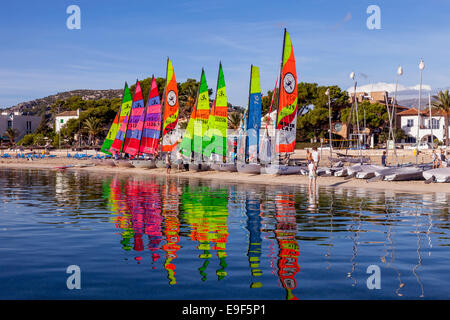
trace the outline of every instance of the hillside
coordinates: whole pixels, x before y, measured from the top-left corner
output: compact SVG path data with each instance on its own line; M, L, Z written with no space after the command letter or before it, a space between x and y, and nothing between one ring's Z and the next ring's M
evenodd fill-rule
M23 102L4 110L14 112L16 111L26 113L33 115L37 115L41 116L45 113L48 114L50 110L50 106L59 100L65 100L71 97L76 96L80 96L84 100L96 100L105 99L120 98L122 94L122 89L94 90L75 90L64 92L59 93L42 98L36 99L31 101Z

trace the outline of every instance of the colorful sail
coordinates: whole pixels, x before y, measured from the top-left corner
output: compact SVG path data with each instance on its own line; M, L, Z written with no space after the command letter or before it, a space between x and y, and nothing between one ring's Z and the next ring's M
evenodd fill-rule
M280 86L278 110L276 125L276 143L275 152L293 153L295 148L296 134L297 110L298 91L296 67L293 46L289 35L285 28L284 39L284 43L280 76Z
M197 102L189 121L188 126L180 146L183 154L188 157L194 152L194 160L201 163L203 151L206 145L203 138L206 133L209 115L209 94L204 70L202 69L201 79L198 94Z
M131 156L136 156L138 153L141 139L142 135L143 124L144 124L141 118L145 111L144 101L141 87L139 81L137 81L132 105L127 128L124 144L123 151Z
M213 154L223 157L225 157L227 153L227 134L228 128L227 105L228 104L227 99L225 81L222 66L220 62L217 84L216 97L213 103L209 117L207 135L208 140L207 141L208 146L205 146L204 151L204 155L209 158L212 153Z
M110 129L102 147L101 151L108 154L111 154L111 148L115 142L115 147L117 147L117 152L121 152L122 144L123 140L121 140L116 142L117 137L121 127L124 122L127 118L129 114L131 108L132 102L132 98L127 82L125 85L121 107Z
M175 133L175 128L177 127L179 112L178 89L173 66L169 58L167 63L166 80L166 84L164 100L164 119L162 133L163 137L162 146L162 152L169 152L174 150L176 146L178 138Z
M161 129L161 107L159 94L158 89L155 78L153 77L148 99L147 106L146 110L141 117L143 122L143 126L141 143L139 153L145 153L153 155L158 152L159 145L159 141Z
M247 115L247 129L246 127L247 134L246 153L248 162L253 163L257 162L259 151L259 136L261 124L261 115L262 111L261 104L261 96L260 77L259 68L252 65L251 68L250 93L249 94L249 105Z

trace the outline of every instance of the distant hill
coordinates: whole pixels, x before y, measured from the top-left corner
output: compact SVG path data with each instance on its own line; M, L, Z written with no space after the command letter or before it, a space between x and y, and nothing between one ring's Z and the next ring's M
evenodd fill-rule
M41 116L48 113L50 110L50 106L59 100L65 100L71 97L76 96L80 96L84 100L95 100L106 99L121 98L123 89L94 90L87 90L81 89L79 90L75 90L64 92L59 93L42 98L36 99L31 101L23 102L11 107L3 110L6 111L28 113L31 115L36 115Z

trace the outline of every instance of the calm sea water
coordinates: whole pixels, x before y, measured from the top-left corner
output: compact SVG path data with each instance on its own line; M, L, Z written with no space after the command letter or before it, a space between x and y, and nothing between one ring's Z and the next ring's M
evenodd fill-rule
M444 193L428 194L405 194L349 189L320 188L317 194L309 195L306 187L262 186L160 177L134 177L123 175L106 175L38 170L10 170L0 169L0 299L308 299L447 299L450 295L450 248L449 195ZM66 271L69 265L78 265L81 271L81 289L68 290L66 282L69 275ZM367 280L372 274L366 270L371 264L380 267L381 289L368 290Z

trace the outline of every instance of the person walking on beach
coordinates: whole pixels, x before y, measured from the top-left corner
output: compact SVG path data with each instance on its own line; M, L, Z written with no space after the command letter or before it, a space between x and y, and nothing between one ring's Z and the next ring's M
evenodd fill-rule
M165 160L166 164L166 173L169 174L170 174L171 170L171 163L170 152L168 152L167 151Z
M309 150L308 148L306 151L306 158L308 166L313 160L312 159L312 155L310 151Z
M386 155L386 151L383 151L383 153L381 157L381 165L385 167L386 165L386 160L387 156Z
M434 169L439 167L439 163L438 156L436 153L436 150L433 150L432 153L432 168Z
M181 171L183 167L183 163L181 150L178 149L177 154L177 162L178 170Z
M320 160L320 156L318 152L316 147L314 147L311 156L311 160L309 164L308 163L309 179L309 189L310 193L311 191L315 192L316 188L317 172L318 165Z
M441 149L440 158L440 167L443 168L447 166L445 153L444 149Z

